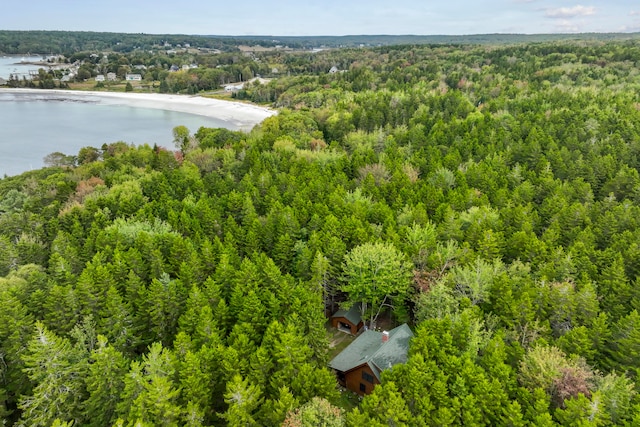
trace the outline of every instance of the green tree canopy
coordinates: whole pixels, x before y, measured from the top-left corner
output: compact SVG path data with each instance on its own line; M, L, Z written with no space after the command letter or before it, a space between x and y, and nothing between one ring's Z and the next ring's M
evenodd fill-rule
M361 315L364 321L368 321L372 328L383 307L390 306L394 303L402 304L407 296L410 284L411 271L410 264L402 253L396 249L392 243L380 243L367 243L356 247L346 255L343 270L343 281L342 290L347 294L350 305L361 303Z

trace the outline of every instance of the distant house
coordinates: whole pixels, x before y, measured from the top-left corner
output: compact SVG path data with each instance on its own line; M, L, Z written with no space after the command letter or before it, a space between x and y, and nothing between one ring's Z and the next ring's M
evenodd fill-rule
M169 70L171 72L176 72L180 70L180 68L176 65L172 65Z
M111 72L106 74L108 75L106 76L108 81L116 81L117 78L116 73Z
M354 392L363 395L371 393L376 384L380 384L382 371L390 368L397 364L406 362L407 358L410 340L414 335L406 323L389 331L379 332L368 329L333 359L329 362L329 366L334 370L341 385Z
M338 73L339 69L335 66L332 66L330 70L329 71L330 74L333 74Z
M341 309L331 316L331 322L332 326L344 332L356 335L364 325L360 313L360 304L355 304L348 310Z
M95 81L98 82L104 82L105 80L105 76L103 74L99 74L95 77Z
M142 76L139 74L126 74L125 79L127 81L140 81L142 80Z
M226 85L224 89L228 92L233 92L238 91L243 89L244 84L242 83L238 84L232 84Z

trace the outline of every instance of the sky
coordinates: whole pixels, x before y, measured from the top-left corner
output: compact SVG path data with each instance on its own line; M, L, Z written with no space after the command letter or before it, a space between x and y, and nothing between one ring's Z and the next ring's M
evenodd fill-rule
M235 1L201 0L178 1L172 0L131 0L124 2L81 0L18 0L3 8L0 17L0 30L55 30L166 34L305 36L314 35L408 34L423 35L455 35L501 33L521 33L640 32L640 1L632 0L439 0L408 0L400 1L378 0L274 0L270 1L246 0Z

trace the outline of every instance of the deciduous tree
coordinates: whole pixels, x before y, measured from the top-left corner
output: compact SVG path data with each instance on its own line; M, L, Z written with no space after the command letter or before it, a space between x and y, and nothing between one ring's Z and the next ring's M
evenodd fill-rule
M374 327L376 320L384 306L391 306L395 302L399 304L403 303L409 290L411 269L404 255L390 243L367 243L356 247L346 255L343 270L344 271L342 290L347 293L350 305L361 304L361 315L364 321L368 321L370 327Z

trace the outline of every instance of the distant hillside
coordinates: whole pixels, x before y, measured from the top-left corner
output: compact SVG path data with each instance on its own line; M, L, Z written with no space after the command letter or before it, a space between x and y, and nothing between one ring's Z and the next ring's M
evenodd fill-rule
M640 33L584 33L580 34L487 34L465 35L358 35L336 36L301 36L297 37L287 36L228 36L212 35L207 37L224 39L229 38L240 40L257 40L262 42L284 44L294 47L343 47L393 45L420 44L506 44L580 40L597 40L601 41L620 40L640 40Z
M595 33L573 34L539 34L533 35L513 34L443 35L359 35L337 36L272 36L268 35L252 36L160 34L62 31L0 31L0 54L51 53L71 54L82 51L103 51L110 50L120 52L158 48L170 49L178 45L227 51L234 50L239 44L259 45L269 47L284 45L298 49L327 47L331 48L344 47L420 44L508 44L573 40L593 40L600 41L623 40L640 40L640 33Z
M83 51L113 51L126 53L136 50L147 50L155 48L171 49L178 45L183 46L188 45L194 48L218 49L223 51L235 49L238 44L257 43L264 43L264 41L242 38L242 42L232 37L208 37L197 35L149 34L139 33L135 34L123 33L64 31L0 31L0 54L25 54L29 52L45 54L52 53L60 53L68 55Z

